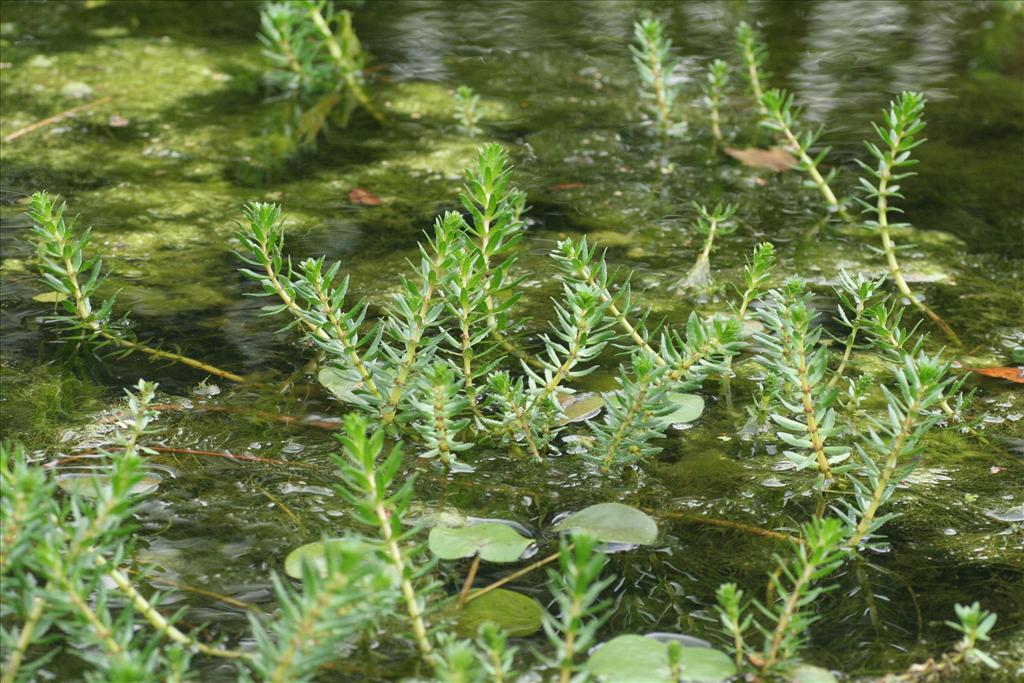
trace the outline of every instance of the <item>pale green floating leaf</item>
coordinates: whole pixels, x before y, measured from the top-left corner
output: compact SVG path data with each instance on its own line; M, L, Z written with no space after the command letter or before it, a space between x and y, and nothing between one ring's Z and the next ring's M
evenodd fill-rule
M598 648L587 662L585 669L608 683L674 683L669 660L669 644L653 638L635 635L623 635L615 638ZM735 675L736 669L731 659L722 652L704 647L680 647L679 652L683 683L719 683Z
M406 512L402 517L403 524L407 526L432 527L462 527L468 524L468 518L455 508L448 506L433 506L413 501Z
M576 530L585 532L605 543L620 543L646 545L654 543L658 533L656 522L647 514L635 508L619 503L600 503L586 508L571 515L554 526L555 531L567 531Z
M681 682L686 683L716 683L728 679L736 674L736 668L732 658L720 651L703 647L681 647L680 652L680 660L682 671Z
M560 424L566 424L589 420L598 415L605 404L604 398L600 394L594 393L583 393L569 396L562 404L563 417Z
M56 479L56 483L59 488L70 494L91 498L97 497L98 488L107 485L109 481L109 474L101 473L81 473L77 472L61 474ZM160 476L146 475L131 488L131 493L137 495L145 495L156 490L162 480Z
M522 536L509 526L498 522L487 522L459 528L435 527L430 531L428 540L430 551L442 560L454 560L473 556L479 552L481 559L490 562L505 563L517 561L533 540Z
M67 293L51 291L34 295L32 299L37 302L46 303L57 303L66 300L68 297Z
M667 645L654 639L636 635L621 635L601 645L588 660L585 666L586 671L608 683L674 683L670 668Z
M670 412L658 418L658 423L665 428L675 424L684 423L693 421L700 417L704 409L704 400L700 395L678 392L669 392L665 398L670 408Z
M310 561L319 573L324 574L327 570L327 561L324 556L326 553L325 546L329 544L345 552L366 555L380 552L379 549L361 539L326 539L322 541L317 541L300 546L288 554L285 560L285 572L293 579L302 579L302 560ZM386 568L392 573L396 573L389 564Z
M543 609L539 602L528 596L513 591L502 589L496 589L476 599L468 602L457 615L456 632L462 638L476 637L479 628L483 623L491 622L503 628L510 636L517 637L530 636L541 628Z
M800 664L788 670L785 674L787 683L838 683L836 678L829 670L819 667L806 664Z

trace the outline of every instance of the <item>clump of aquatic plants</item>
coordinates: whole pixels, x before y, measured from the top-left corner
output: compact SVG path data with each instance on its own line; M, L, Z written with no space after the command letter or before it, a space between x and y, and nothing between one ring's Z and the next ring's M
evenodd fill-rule
M475 167L468 172L461 199L469 219L452 211L439 218L421 251L419 264L390 301L383 302L384 316L366 326L367 302L346 302L348 283L336 264L328 266L322 259L307 259L293 266L284 256L284 230L279 207L259 203L248 206L238 236L245 247L246 274L279 302L266 307L267 314L288 313L302 334L328 356L321 379L336 396L373 414L385 429L407 432L410 424L428 445L426 453L451 466L472 436L499 442L542 464L571 417L566 412L574 393L570 383L594 370L596 360L609 343L626 339L641 352L623 372L623 385L631 390L615 399L603 425L592 428L606 466L635 462L641 453L636 436L660 431L653 421L671 391L690 389L739 348L738 323L728 320L702 320L693 315L684 334L665 329L655 341L645 327L646 313L635 311L628 282L614 290L602 258L584 240L559 242L552 254L560 274L562 297L554 302L554 324L541 338L542 352L528 357L505 332L513 328L511 312L519 297L515 246L522 236L524 195L510 186L507 156L496 144L483 147Z
M267 76L271 87L292 95L299 104L298 132L302 143L312 142L336 108L341 107L341 126L345 126L355 106L361 107L381 125L387 125L387 121L365 90L364 73L367 57L353 29L351 13L347 10L335 10L333 2L322 0L293 0L266 3L261 11L259 39L264 48L263 53L272 67Z

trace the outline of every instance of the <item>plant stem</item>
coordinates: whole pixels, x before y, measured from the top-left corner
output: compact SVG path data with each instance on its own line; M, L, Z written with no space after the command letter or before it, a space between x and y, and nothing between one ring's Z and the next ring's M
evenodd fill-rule
M381 126L386 127L391 125L389 120L375 107L357 80L355 74L359 71L349 58L344 55L333 32L320 12L319 8L313 6L310 10L310 17L323 37L328 50L338 66L347 86L352 94L367 111ZM346 11L346 20L349 21L348 16Z
M748 77L758 108L759 113L763 116L767 115L768 111L763 100L763 92L757 66L757 60L752 48L752 44L744 44L743 53L747 67Z
M3 667L3 675L0 679L0 683L14 683L17 679L17 675L26 652L34 637L36 628L42 616L45 605L44 599L36 595L32 602L32 606L25 622L22 626L18 639L14 648L10 653Z
M462 589L460 592L457 604L458 608L461 608L466 602L476 576L481 560L480 554L478 552L474 557Z
M658 111L660 127L663 137L667 137L670 125L670 113L665 91L664 75L662 71L662 65L658 57L658 46L654 41L647 39L648 66L651 70Z
M803 339L797 339L794 345L797 350L796 355L802 400L803 410L808 431L816 457L819 471L825 479L825 487L834 478L825 453L823 439L819 430L816 418L812 394L812 389L809 382L806 354Z
M228 650L212 647L199 642L183 633L172 624L143 596L136 589L129 579L119 569L111 566L101 555L96 558L97 567L105 568L106 574L117 586L122 593L131 600L134 606L139 612L157 631L176 643L193 648L204 655L225 658L235 659L249 657L246 653L235 650Z
M790 622L800 606L800 601L803 596L804 587L812 581L818 566L814 564L808 561L797 578L790 592L781 615L772 634L771 645L766 655L762 670L768 670L778 662L778 651L784 638Z
M889 271L900 292L917 308L931 319L955 345L962 346L959 338L949 325L935 312L914 294L905 280L895 252L895 246L891 238L888 220L888 198L886 192L888 184L892 174L892 165L887 163L882 170L879 185L876 209L878 228L880 233ZM895 149L895 143L891 142L891 149ZM890 158L896 153L892 151Z
M589 267L584 264L576 271L578 277L597 292L602 303L606 304L608 313L617 320L619 324L634 341L636 345L654 357L658 365L667 365L666 361L649 343L639 332L635 326L625 317L625 313L618 308L611 294L606 287L598 285L596 277Z
M470 602L519 578L539 568L556 561L560 557L560 552L556 552L519 570L479 590L471 592L467 597L465 601L466 603ZM571 544L568 548L573 548Z
M72 261L70 256L65 256L63 260L66 274L70 283L77 314L81 324L102 338L119 346L149 355L156 359L167 359L237 383L245 383L246 379L241 376L186 356L150 347L139 342L124 338L111 332L98 321L92 318L92 309L90 300L82 292L78 279L78 272Z
M434 284L427 282L426 289L423 295L420 309L417 314L412 334L407 337L405 353L399 365L399 369L385 405L382 409L381 414L382 423L386 426L392 423L397 416L397 407L401 399L419 350L419 344L427 327L425 322L436 290Z
M790 146L796 151L803 166L828 205L844 220L849 222L853 220L846 210L841 206L828 183L818 170L817 165L804 148L790 127L781 116L776 116L775 119Z
M868 533L878 509L881 505L891 478L896 468L906 440L909 438L923 400L925 387L920 387L912 404L908 406L905 417L887 455L886 461L867 508L865 508L853 533L847 541L847 545L855 549Z
M852 354L856 338L862 324L862 318L864 310L864 301L858 299L854 318L851 324L850 330L845 343L843 355L839 365L826 386L827 390L835 387L843 375L845 371Z

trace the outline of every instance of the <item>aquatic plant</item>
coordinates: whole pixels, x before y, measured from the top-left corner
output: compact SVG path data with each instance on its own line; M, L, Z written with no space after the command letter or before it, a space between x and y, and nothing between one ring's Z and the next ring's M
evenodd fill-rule
M882 680L886 683L929 681L945 676L961 673L965 666L980 664L991 670L1000 669L1000 664L986 652L978 647L978 643L990 640L989 634L996 623L997 615L981 608L977 601L969 605L956 604L954 607L958 622L947 621L946 625L963 635L956 644L953 650L910 667L902 674L884 676Z
M830 211L834 212L845 220L851 220L845 208L837 198L830 184L838 172L838 168L834 168L823 176L819 168L830 151L830 147L823 147L812 156L812 148L816 147L823 130L822 126L801 131L797 128L802 110L793 104L793 95L781 89L770 89L764 92L760 101L766 110L760 125L781 135L798 160L798 168L809 176L807 186L818 190Z
M723 95L731 80L729 64L723 60L717 59L709 64L706 77L705 96L710 112L712 134L716 141L720 142L723 138L720 125L720 112Z
M896 391L882 386L887 408L886 419L872 419L871 424L858 449L864 480L852 474L850 478L854 490L853 503L839 513L854 529L848 544L855 547L862 543L872 543L877 531L891 516L878 516L879 509L892 497L897 485L913 471L913 457L919 452L921 439L942 417L942 413L933 410L949 399L959 386L949 375L950 363L937 355L931 357L920 351L917 355L904 354L901 367L896 368Z
M142 353L154 361L166 360L183 364L201 371L235 382L246 381L241 376L176 352L169 351L151 343L138 341L126 316L119 319L114 316L115 295L96 303L93 299L105 278L100 257L87 252L92 236L91 229L87 229L77 236L73 220L65 221L66 204L45 192L33 193L29 211L38 247L38 266L42 282L51 290L53 300L64 312L47 316L46 321L57 324L66 338L91 345L96 348L112 347L115 354Z
M776 555L777 571L769 575L774 597L767 605L756 599L745 600L745 593L733 583L722 584L717 591L717 609L722 627L731 644L737 668L751 667L761 675L777 674L796 665L798 652L806 641L809 628L818 618L813 606L820 596L835 586L820 583L842 564L845 552L842 545L846 535L846 527L840 519L831 518L816 518L801 526L801 541L792 543L792 553L787 557ZM751 627L762 637L762 644L759 649L752 641Z
M190 652L237 659L242 654L208 645L183 632L156 610L160 595L146 597L132 584L122 566L131 555L131 519L142 498L138 491L144 475L142 436L149 432L154 413L150 409L156 385L140 382L136 394L128 394L128 424L110 440L115 449L104 451L107 463L77 491L60 501L56 496L57 478L37 465L30 464L23 448L15 444L0 444L0 498L3 550L0 554L0 570L5 620L0 632L5 655L2 682L24 681L59 654L58 642L76 643L75 652L93 672L94 680L180 679L189 666ZM167 641L158 656L156 649L163 639Z
M920 93L904 91L890 105L884 116L883 127L872 124L882 143L881 147L870 141L865 141L865 146L877 162L874 167L858 159L857 162L868 175L859 179L866 198L857 198L864 212L874 217L864 223L879 234L890 275L903 296L935 323L951 341L959 346L960 340L950 326L912 291L906 281L896 254L897 249L892 238L892 230L908 226L904 223L890 223L890 214L903 212L892 204L892 199L902 199L900 181L916 174L904 170L918 162L911 158L911 151L925 141L918 137L925 127L923 116L925 97Z
M375 105L364 89L364 73L366 55L353 29L351 13L347 10L335 11L333 3L326 0L296 0L287 2L269 2L261 10L260 19L261 33L257 36L264 47L263 52L273 68L268 77L273 86L304 98L317 98L300 121L303 136L307 142L315 138L330 114L340 104L344 104L343 122L346 123L354 105L362 106L380 125L390 125L388 121Z
M766 330L753 336L763 351L756 359L768 370L780 378L783 389L778 395L780 407L788 414L772 413L771 418L781 429L777 436L794 450L785 450L785 457L799 470L815 465L818 471L818 486L826 489L834 478L833 467L849 457L849 448L833 444L831 440L841 432L833 406L838 392L825 381L828 371L828 352L820 343L822 326L812 324L815 314L801 280L791 278L782 290L774 290L768 294L768 304L757 312L756 316Z
M763 65L767 58L767 50L763 44L758 38L756 31L745 21L741 21L736 28L736 42L737 48L745 67L746 78L759 111L763 116L769 114L764 101L764 95L761 80L764 75Z
M665 36L664 26L659 19L647 18L634 23L634 44L630 46L634 61L642 83L641 96L650 102L662 137L666 137L672 132L675 125L673 118L673 106L681 91L680 87L673 79L673 75L681 65L681 61L672 55L672 41Z
M468 170L461 199L470 220L452 211L439 218L421 253L417 271L384 306L384 317L363 331L367 302L345 303L348 279L339 275L339 265L310 258L293 267L284 257L283 225L279 207L258 203L247 206L238 238L246 248L244 274L261 285L260 295L276 296L280 303L266 307L267 314L290 313L295 327L327 354L328 372L324 383L340 398L377 416L385 427L405 431L409 415L419 416L413 428L427 441L427 454L437 453L449 466L459 450L458 433L469 428L516 449L523 447L531 459L542 464L552 443L564 428L562 402L573 393L569 383L591 372L599 355L607 345L624 334L658 366L657 390L645 396L661 399L664 389L694 388L727 357L738 351L738 324L729 320L702 321L692 316L685 335L663 329L656 343L644 325L645 313L633 311L628 280L613 296L606 264L585 241L563 240L551 254L560 272L561 299L555 300L550 333L540 335L543 351L528 357L504 331L512 327L511 313L520 296L521 277L513 275L525 196L510 185L506 153L496 144L482 147L475 167ZM649 454L621 436L610 436L617 454L604 464L635 462L636 458L621 458L619 448ZM638 429L641 412L648 421L656 408L641 401L629 416L630 429ZM717 226L732 212L720 207L708 218ZM441 351L456 354L449 365L435 365ZM623 369L649 381L650 372ZM511 373L517 359L523 374Z
M412 499L413 479L407 479L395 491L393 485L402 461L401 447L397 444L382 461L384 432L380 429L368 435L366 419L357 414L348 414L344 422L344 433L337 438L343 447L343 454L332 456L344 485L335 488L341 496L352 505L352 510L361 523L377 530L384 554L396 575L415 644L422 658L429 662L434 650L425 619L427 597L436 585L429 577L431 562L417 564L417 558L425 553L424 544L408 545L415 530L403 529L402 519Z
M469 86L461 85L456 90L454 96L456 107L455 119L459 124L461 130L470 137L475 137L483 132L478 124L482 117L482 113L479 107L479 96Z
M693 226L694 232L705 237L703 248L698 258L686 276L675 285L675 289L699 288L706 287L711 281L710 253L717 235L728 235L736 230L736 226L729 221L737 211L736 205L726 204L716 204L711 210L698 202L694 202L693 206L697 212L697 219Z
M603 554L596 552L596 539L585 534L576 533L569 538L561 538L560 571L549 570L549 587L558 608L557 614L545 613L543 624L545 632L556 653L550 660L550 665L558 670L558 683L569 683L574 680L577 669L577 658L595 643L597 631L609 615L610 602L600 599L601 592L613 581L613 577L600 578L606 559Z

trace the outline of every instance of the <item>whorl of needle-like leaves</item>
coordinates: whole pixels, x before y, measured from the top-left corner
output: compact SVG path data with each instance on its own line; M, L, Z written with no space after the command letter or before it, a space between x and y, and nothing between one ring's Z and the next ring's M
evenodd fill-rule
M660 20L653 18L646 18L634 24L634 44L629 46L642 83L641 96L651 102L661 136L666 136L671 133L674 124L672 116L673 106L681 91L679 84L674 79L674 72L679 68L681 61L672 55L672 41L665 36L664 27Z

